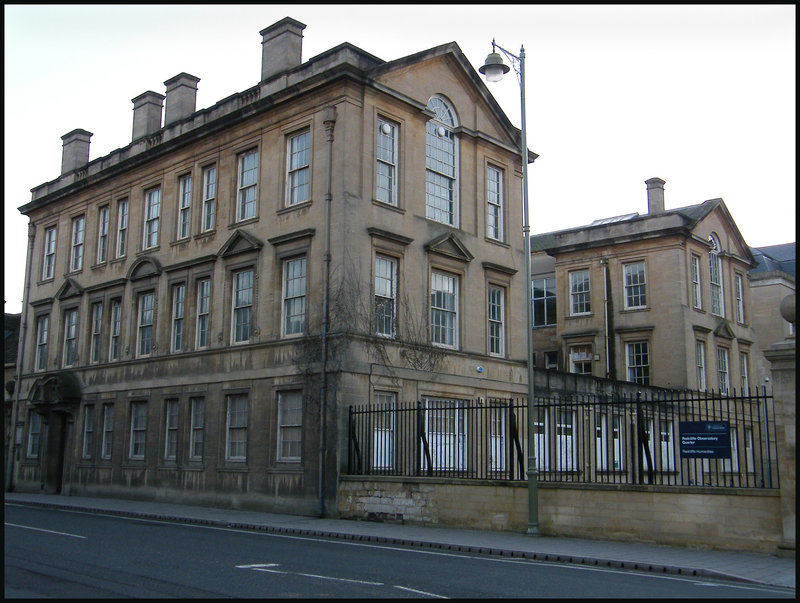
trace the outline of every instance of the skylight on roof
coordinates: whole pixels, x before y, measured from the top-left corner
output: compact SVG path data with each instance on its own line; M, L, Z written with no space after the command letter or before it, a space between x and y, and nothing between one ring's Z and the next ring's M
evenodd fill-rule
M637 211L633 213L618 216L600 219L594 221L589 225L597 225L614 223L623 221L631 219L636 217L639 215Z

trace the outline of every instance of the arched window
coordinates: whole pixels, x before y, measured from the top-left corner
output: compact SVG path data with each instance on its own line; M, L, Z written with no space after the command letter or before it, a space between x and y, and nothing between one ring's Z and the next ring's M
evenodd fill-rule
M440 97L434 96L428 102L428 108L436 113L436 117L426 124L426 217L455 227L458 223L457 181L458 177L457 162L457 145L453 130L458 125L454 110L449 103Z
M712 314L724 317L724 303L723 280L722 261L720 257L721 247L719 240L716 235L712 233L709 237L709 244L710 248L709 253L710 287L711 293L711 310Z

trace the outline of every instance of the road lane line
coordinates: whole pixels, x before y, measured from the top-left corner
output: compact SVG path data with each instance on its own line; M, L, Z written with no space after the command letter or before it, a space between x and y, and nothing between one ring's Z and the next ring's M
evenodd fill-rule
M85 536L79 535L56 531L38 528L5 522L4 525L6 526L15 527L37 531L72 537L77 538L84 539L88 538Z
M277 567L280 564L274 563L268 564L260 564L238 565L234 567L241 569L251 569L255 571L260 571L270 573L285 574L289 574L313 578L338 581L355 583L369 585L382 586L385 584L381 582L374 582L362 580L312 574L297 572L291 572L272 569L270 568Z
M395 588L426 596L437 598L448 599L449 597L444 596L431 593L411 588L395 585L394 588Z

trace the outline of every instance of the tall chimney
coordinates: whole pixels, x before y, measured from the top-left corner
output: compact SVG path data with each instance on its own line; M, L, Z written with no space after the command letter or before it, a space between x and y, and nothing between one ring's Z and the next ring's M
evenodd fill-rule
M280 21L264 29L260 33L262 37L262 66L261 81L266 80L273 76L286 71L300 65L302 61L301 57L302 51L302 33L306 25L287 16Z
M166 126L174 122L179 121L193 114L196 107L196 102L197 84L201 79L186 73L181 73L164 82L166 89L166 100L164 124Z
M664 192L664 187L665 181L659 178L655 177L644 181L647 187L648 207L648 214L662 213L665 211Z
M148 91L132 99L134 106L133 130L132 139L133 141L153 133L161 128L161 119L164 96L151 91Z
M76 129L61 137L63 142L61 174L65 174L86 166L89 161L89 152L90 140L92 133L82 129Z

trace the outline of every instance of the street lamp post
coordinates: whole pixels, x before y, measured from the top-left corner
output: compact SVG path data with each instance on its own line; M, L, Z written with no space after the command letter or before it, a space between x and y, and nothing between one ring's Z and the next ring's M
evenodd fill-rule
M538 472L535 453L534 432L534 374L532 328L532 293L530 243L530 229L528 209L528 179L527 175L528 153L526 134L525 78L525 49L521 45L519 57L498 46L493 39L492 43L493 51L487 57L485 63L479 70L489 82L498 82L509 71L509 67L503 63L502 57L495 51L499 49L511 62L517 74L521 92L521 146L523 205L523 226L526 284L526 316L528 391L528 427L527 431L528 443L528 465L527 469L528 491L528 534L536 535L540 533L538 523Z

